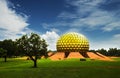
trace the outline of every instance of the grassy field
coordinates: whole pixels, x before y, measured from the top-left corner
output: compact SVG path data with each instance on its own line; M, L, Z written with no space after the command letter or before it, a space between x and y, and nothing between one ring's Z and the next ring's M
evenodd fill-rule
M120 58L116 58L114 59L118 61L110 61L112 62L104 61L96 61L94 60L90 61L89 59L86 61L79 61L79 59L74 59L62 61L52 61L47 59L46 61L46 59L38 60L38 68L32 68L33 62L29 60L25 60L12 58L13 59L8 59L8 63L7 61L6 63L2 61L4 59L0 59L0 78L120 78Z

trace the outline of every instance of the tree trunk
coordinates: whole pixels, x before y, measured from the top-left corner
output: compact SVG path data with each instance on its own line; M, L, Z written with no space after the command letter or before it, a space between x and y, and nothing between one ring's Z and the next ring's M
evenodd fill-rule
M32 61L34 62L34 66L32 67L36 68L37 66L37 57L36 55L34 59L32 56L29 56Z
M4 60L5 58L4 62L7 62L7 56L4 56Z
M37 65L37 60L34 60L34 66L36 69Z

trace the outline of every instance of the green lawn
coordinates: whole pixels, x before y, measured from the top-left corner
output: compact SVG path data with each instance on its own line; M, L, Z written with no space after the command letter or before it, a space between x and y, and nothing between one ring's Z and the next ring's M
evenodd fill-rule
M0 59L0 78L120 78L120 60L119 60L120 58L114 59L116 60L118 61L107 62L109 61L96 61L94 60L90 61L89 59L86 61L79 61L79 59L75 59L60 61L53 61L44 59L40 60L38 60L38 68L32 68L33 62L29 60L24 60L16 59L12 58L14 59L8 59L8 63L7 61L6 63L1 60L3 59Z

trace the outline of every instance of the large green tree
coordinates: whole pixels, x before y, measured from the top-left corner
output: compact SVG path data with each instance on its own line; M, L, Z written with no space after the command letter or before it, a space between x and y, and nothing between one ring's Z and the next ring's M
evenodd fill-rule
M34 67L37 67L37 59L43 55L46 55L47 51L47 45L44 39L41 39L41 38L38 34L32 33L28 36L29 35L24 35L20 38L16 40L18 47L22 49L23 51L23 53L24 51L26 55L30 57L30 58L34 63Z

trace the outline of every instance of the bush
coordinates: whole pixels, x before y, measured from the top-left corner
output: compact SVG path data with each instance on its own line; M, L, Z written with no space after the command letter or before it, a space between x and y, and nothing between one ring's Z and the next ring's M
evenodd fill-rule
M80 61L86 61L86 59L82 59L84 58L80 59Z

